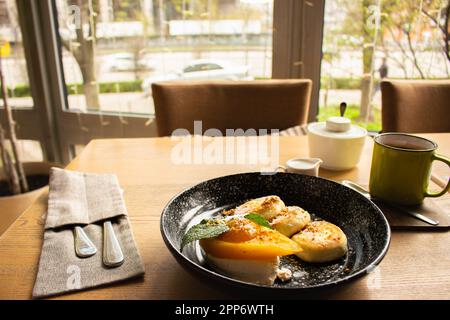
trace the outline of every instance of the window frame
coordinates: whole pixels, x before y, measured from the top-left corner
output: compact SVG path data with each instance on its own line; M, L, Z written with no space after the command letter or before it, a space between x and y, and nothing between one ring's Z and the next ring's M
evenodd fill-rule
M87 144L90 140L98 138L129 138L146 136L151 137L157 136L156 123L153 115L119 114L105 111L84 113L68 109L67 90L64 80L61 55L62 49L57 31L56 4L55 0L43 0L37 1L17 0L19 16L24 42L25 55L29 72L30 84L35 108L28 110L15 110L15 118L21 126L17 136L22 139L40 140L46 160L68 163L73 156L73 145ZM309 78L314 82L308 121L315 121L318 111L320 73L324 8L325 0L274 0L273 21L272 78ZM39 119L40 125L36 126L36 119Z
M115 112L97 111L91 111L85 113L69 109L67 90L64 80L64 75L62 65L62 48L57 32L56 5L55 1L49 0L32 1L20 0L25 2L27 8L25 10L34 13L33 19L28 21L28 26L35 30L39 30L36 35L37 42L42 45L36 46L32 54L41 58L40 63L33 66L37 69L44 92L48 92L48 98L39 102L48 113L53 115L52 121L47 121L44 125L52 128L52 138L56 143L55 150L58 154L57 161L68 163L73 157L73 146L87 144L91 139L108 138L130 138L157 135L155 120L145 115L129 115L124 113L119 115Z
M311 79L313 84L308 117L308 122L313 122L317 120L319 103L322 50L325 4L325 0L274 0L273 37L272 78L284 79L285 78L304 78Z

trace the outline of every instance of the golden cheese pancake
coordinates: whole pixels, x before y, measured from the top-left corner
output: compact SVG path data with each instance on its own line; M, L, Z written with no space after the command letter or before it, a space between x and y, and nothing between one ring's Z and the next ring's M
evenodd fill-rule
M297 206L288 206L286 210L282 212L270 220L271 227L287 237L290 237L294 234L302 230L311 220L309 213L305 210Z
M278 272L279 256L291 255L301 251L301 247L294 241L274 230L257 224L250 220L240 217L227 221L228 231L216 237L204 239L200 240L200 245L206 254L206 259L213 268L222 273L240 280L262 284L273 284L277 276Z
M261 260L270 259L277 256L282 256L289 255L300 252L302 249L296 242L283 235L275 230L259 225L248 219L242 218L237 218L227 221L228 231L222 234L217 237L204 239L200 240L200 244L205 252L219 258L242 259L252 259Z
M337 226L331 223L324 221L314 221L309 224L300 232L294 235L292 239L300 245L303 250L302 252L295 254L301 259L307 262L319 263L332 261L341 257L347 253L347 238L343 231Z
M248 201L234 209L225 212L225 214L234 214L241 215L251 213L259 214L263 217L268 220L273 218L280 213L286 209L284 202L277 196L267 196Z

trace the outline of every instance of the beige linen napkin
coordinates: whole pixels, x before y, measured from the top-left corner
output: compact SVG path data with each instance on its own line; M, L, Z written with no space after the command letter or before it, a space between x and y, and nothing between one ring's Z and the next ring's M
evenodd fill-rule
M116 176L111 174L91 174L69 171L52 167L50 178L50 185L48 207L44 236L38 272L32 294L33 298L37 298L60 294L94 287L138 276L144 274L144 268L134 240L119 184ZM106 219L112 221L114 229L124 255L124 262L121 266L113 268L105 267L102 261L103 241L103 223ZM75 252L73 229L75 225L83 226L85 232L97 248L97 254L87 258L79 258Z

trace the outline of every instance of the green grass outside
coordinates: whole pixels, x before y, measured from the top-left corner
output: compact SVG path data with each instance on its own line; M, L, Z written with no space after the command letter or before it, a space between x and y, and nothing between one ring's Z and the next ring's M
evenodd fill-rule
M326 76L322 76L320 81L320 85L321 89L326 89L329 85L329 89L340 89L355 90L359 90L361 87L361 78L355 77L357 78L334 78L328 79L330 78Z
M136 80L132 81L112 82L107 82L99 83L99 93L113 93L136 92L142 92L142 80ZM82 84L79 83L75 84L67 84L68 94L83 94L83 89Z
M329 86L329 89L356 90L360 90L361 86L361 77L334 77L330 79L328 76L322 76L320 82L321 89L325 89ZM442 80L448 78L430 78L427 80ZM395 80L402 80L402 78L391 77L388 79ZM374 85L378 85L379 79L374 79ZM413 79L408 80L421 80L418 78Z
M132 81L108 82L99 83L99 93L114 93L118 92L122 93L127 92L141 92L142 80L136 80ZM330 83L330 89L355 90L360 90L360 86L361 78L333 78L329 84L327 77L321 77L321 89L325 89ZM23 97L31 97L31 91L28 84L18 84L14 89L8 88L8 97L14 97L18 98ZM70 83L66 85L69 94L82 94L83 90L81 83ZM255 80L269 79L265 77L255 77ZM1 99L1 92L0 97Z
M105 82L99 83L99 93L111 93L138 92L142 92L142 80L136 80L132 81L110 82ZM15 97L16 98L27 97L31 97L31 90L29 84L19 84L13 89L7 88L9 98ZM68 94L83 94L83 87L81 83L70 83L66 85ZM0 93L0 99L2 96L1 91Z
M381 111L377 109L374 109L374 119L366 123L359 118L359 106L355 105L349 105L346 111L345 116L351 119L353 124L356 124L367 129L369 131L374 131L378 132L381 131ZM328 118L334 116L339 116L339 105L331 105L331 106L319 108L318 121L324 121Z

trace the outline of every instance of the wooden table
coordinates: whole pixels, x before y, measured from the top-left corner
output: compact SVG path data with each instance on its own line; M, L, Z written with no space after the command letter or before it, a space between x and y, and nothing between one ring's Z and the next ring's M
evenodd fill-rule
M116 173L125 192L125 198L138 248L143 258L146 270L144 278L82 292L64 295L59 298L68 299L143 299L250 298L239 292L226 292L196 278L179 266L164 245L159 228L160 214L167 201L182 189L206 179L239 172L253 171L257 168L253 165L173 165L170 156L172 148L176 143L167 138L96 140L91 142L79 156L69 165L69 169L90 172ZM343 286L337 290L318 293L318 298L359 299L450 299L450 232L394 231L389 251L376 272ZM34 282L42 241L44 219L48 194L46 190L42 195L11 227L0 239L0 299L29 299ZM334 180L350 179L363 184L368 184L372 146L372 142L368 137L360 164L357 168L344 172L332 172L321 170L321 175ZM280 164L290 158L308 155L307 137L280 137ZM450 134L422 135L431 138L440 145L439 152L450 156ZM439 166L437 170L440 175L448 176L450 171Z

